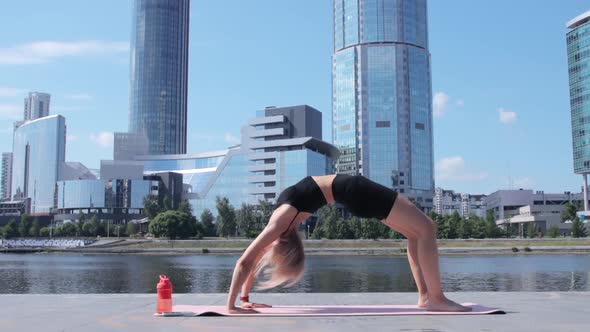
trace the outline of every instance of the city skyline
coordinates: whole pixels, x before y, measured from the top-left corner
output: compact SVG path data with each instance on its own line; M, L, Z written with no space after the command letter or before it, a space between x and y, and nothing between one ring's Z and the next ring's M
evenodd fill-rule
M523 1L512 6L509 1L473 5L466 1L451 1L446 6L431 0L429 6L430 40L433 66L435 178L437 186L470 193L488 193L497 189L525 187L548 191L579 191L581 180L573 174L565 38L565 22L589 9L578 1L567 1L558 6L551 2ZM191 10L192 21L199 23L191 28L191 57L189 71L189 152L200 152L221 149L236 142L240 126L254 110L260 110L269 105L309 104L323 112L324 139L330 141L331 2L303 1L293 4L278 4L260 0L259 12L250 10L244 15L245 6L237 2L224 18L221 4L194 3ZM91 168L98 168L98 159L109 159L112 155L112 132L125 131L127 127L130 17L131 2L112 1L104 7L121 8L113 12L101 7L93 8L94 17L75 17L74 13L83 11L81 4L53 5L30 1L10 5L4 13L19 12L19 8L38 3L37 24L27 28L11 17L4 19L0 26L19 32L5 37L0 44L0 65L5 73L0 80L0 147L3 153L12 150L12 124L23 112L22 100L29 91L42 91L52 94L51 114L63 114L68 120L68 161L81 161ZM503 24L490 28L467 13L486 12L488 18L503 15ZM222 18L226 19L206 36L201 30ZM297 17L303 13L309 13L311 24L301 25ZM519 25L525 12L540 19ZM67 24L49 25L63 16L71 17ZM264 24L253 18L253 13L268 18ZM252 43L251 53L236 50ZM219 65L231 59L224 68ZM109 25L103 25L107 16ZM282 32L285 38L276 38Z

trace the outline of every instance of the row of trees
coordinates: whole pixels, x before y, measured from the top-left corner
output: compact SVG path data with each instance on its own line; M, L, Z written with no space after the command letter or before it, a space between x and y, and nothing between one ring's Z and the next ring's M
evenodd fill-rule
M176 210L168 209L164 206L160 208L152 197L144 202L150 223L148 228L150 233L157 237L167 237L172 239L181 238L197 238L219 236L225 237L238 236L255 237L265 226L273 210L273 204L262 201L258 206L243 204L240 209L235 209L226 197L216 197L217 219L210 210L205 209L198 218L194 216L190 204L186 201L182 202Z
M324 206L318 212L318 222L311 236L313 239L375 239L382 238L399 239L403 236L376 219L365 219L354 217L347 220L341 217L337 209L331 206ZM449 216L442 216L432 212L428 215L437 225L437 238L442 239L460 239L475 238L479 239L504 237L507 234L497 226L491 213L485 218L480 218L474 215L467 218L463 218L456 212Z
M56 227L42 227L38 218L31 219L27 214L23 214L18 222L14 219L10 221L6 226L0 228L0 237L8 238L21 237L81 237L112 236L127 236L137 234L137 228L135 224L129 223L126 225L112 225L108 220L101 221L95 216L86 221L82 214L82 218L77 222L71 222L65 223Z
M184 202L178 210L185 216L175 213L159 214L150 225L150 232L156 236L181 237L220 236L224 237L235 236L244 236L252 238L258 235L266 225L273 211L274 205L262 200L258 206L244 204L238 209L234 208L226 197L216 197L216 204L217 215L216 222L211 211L205 210L201 215L199 220L193 216L188 202ZM345 219L337 209L332 206L324 206L317 212L318 220L314 227L307 230L311 232L310 237L314 239L376 239L381 238L400 239L402 235L375 219L365 219L353 217ZM482 218L472 214L466 218L460 216L458 212L444 216L431 212L427 215L437 224L437 238L441 239L496 238L519 236L519 225L509 225L505 231L496 225L493 211L488 211L486 217ZM562 216L562 220L572 220L572 237L587 237L586 229L576 214L580 207L567 203ZM531 223L524 230L522 235L529 237L538 237L540 233L535 224ZM546 236L557 237L559 233L558 226L553 226L548 229ZM195 226L193 230L184 224L188 217ZM167 220L169 226L160 227L156 230L155 225L165 224L162 220Z
M238 209L232 206L226 197L216 197L217 218L206 208L198 218L193 215L192 206L186 201L181 202L177 209L172 209L167 199L160 205L156 196L148 196L144 201L144 210L150 221L148 231L155 236L173 239L197 238L217 236L227 237L232 236L242 236L253 238L261 232L269 220L274 208L272 203L262 201L257 205L244 204ZM19 222L13 220L5 226L0 228L0 236L5 238L22 237L46 237L51 236L62 237L85 236L89 237L102 236L131 236L137 233L137 227L133 222L126 225L114 225L105 220L101 221L95 216L86 221L83 214L78 222L65 223L56 227L42 227L38 219L32 219L24 213ZM353 217L345 220L338 210L332 206L324 206L318 212L318 221L313 229L309 228L311 239L374 239L383 238L400 239L402 235L392 230L376 219L364 219ZM463 219L457 212L444 216L432 212L428 215L437 225L437 235L438 239L497 238L519 235L518 227L511 225L506 231L496 226L492 210L483 218L473 215ZM585 226L576 214L580 207L567 202L561 217L563 221L572 221L572 237L584 237L588 235ZM534 224L530 223L523 234L529 237L536 237L539 233ZM551 226L547 232L547 236L556 237L559 233L558 226Z

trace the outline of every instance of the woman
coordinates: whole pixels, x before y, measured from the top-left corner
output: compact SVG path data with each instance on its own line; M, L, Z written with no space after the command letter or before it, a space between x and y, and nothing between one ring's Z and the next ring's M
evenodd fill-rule
M283 191L277 200L277 206L264 230L260 234L249 246L238 261L234 270L227 303L227 308L230 313L257 313L252 308L269 306L250 302L249 293L257 274L264 270L270 276L269 280L262 283L260 289L268 289L280 285L293 286L301 277L304 270L304 253L302 243L297 231L299 224L324 205L336 202L345 206L353 215L366 218L378 218L388 226L404 235L408 240L408 259L419 293L417 305L431 311L468 311L472 308L463 306L446 298L441 288L436 239L436 231L434 223L407 199L388 188L360 176L339 175L332 175L307 177ZM241 286L241 307L236 307L235 302Z

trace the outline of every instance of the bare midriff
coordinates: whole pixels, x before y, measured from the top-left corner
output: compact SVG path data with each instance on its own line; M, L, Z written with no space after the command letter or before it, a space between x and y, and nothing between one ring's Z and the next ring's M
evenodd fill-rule
M327 204L333 204L335 200L333 195L332 188L332 183L336 175L326 175L324 176L312 176L312 178L316 183L321 190L323 194Z

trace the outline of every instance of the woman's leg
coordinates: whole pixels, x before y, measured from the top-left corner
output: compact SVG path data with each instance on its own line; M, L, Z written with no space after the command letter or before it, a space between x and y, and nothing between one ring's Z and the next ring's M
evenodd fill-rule
M426 304L428 296L428 290L420 267L418 255L418 246L417 235L406 229L401 228L398 224L398 231L407 238L407 254L409 263L412 273L414 279L419 293L419 297L417 305L420 307L426 307Z
M412 203L405 197L398 195L395 203L389 215L384 222L387 225L394 229L404 229L408 231L410 236L415 236L416 244L416 248L418 260L415 261L422 273L428 292L428 300L427 309L433 311L468 311L472 308L465 307L446 298L441 287L436 238L436 231L434 223L425 215Z

